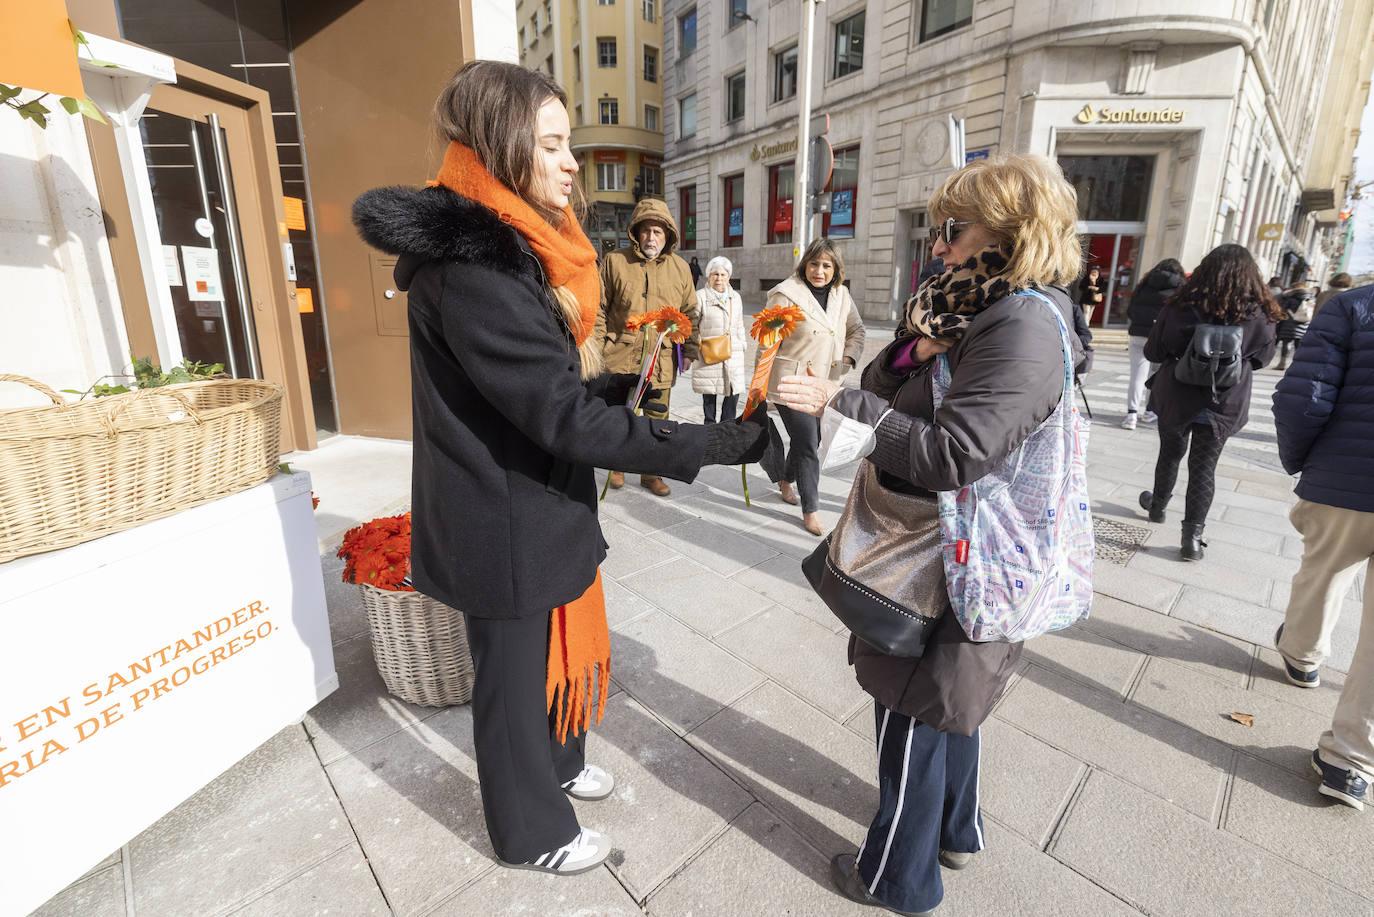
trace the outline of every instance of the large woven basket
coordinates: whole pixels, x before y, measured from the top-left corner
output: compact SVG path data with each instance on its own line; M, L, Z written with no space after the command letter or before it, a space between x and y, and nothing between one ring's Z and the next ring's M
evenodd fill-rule
M0 382L21 383L46 395L52 405L0 411L0 562L73 545L157 519L261 483L275 472L279 459L281 386L257 380L214 380L162 387L70 403L43 384L22 376L0 374Z
M467 703L471 699L474 671L463 616L453 609L421 593L381 590L367 584L359 584L370 628L375 661L388 691L401 699L423 706L447 706Z

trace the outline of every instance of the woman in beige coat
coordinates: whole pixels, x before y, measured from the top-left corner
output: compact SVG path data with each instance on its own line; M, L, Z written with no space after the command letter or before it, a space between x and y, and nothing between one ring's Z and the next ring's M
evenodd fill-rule
M767 302L768 307L794 305L801 308L806 318L782 344L771 371L769 391L776 394L783 376L810 374L836 381L856 365L862 355L866 332L854 301L844 283L844 262L832 241L821 237L807 247L795 273L770 290ZM800 502L805 529L816 536L824 533L819 514L819 463L820 421L774 402L790 437L783 480L779 483L783 501L795 505Z
M733 267L730 260L720 255L708 261L704 273L706 285L696 293L700 319L692 334L699 350L702 341L729 336L729 359L711 365L705 364L706 352L692 370L692 389L702 396L705 423L716 423L719 401L719 420L724 423L735 419L739 396L747 387L745 359L748 343L740 294L729 285Z

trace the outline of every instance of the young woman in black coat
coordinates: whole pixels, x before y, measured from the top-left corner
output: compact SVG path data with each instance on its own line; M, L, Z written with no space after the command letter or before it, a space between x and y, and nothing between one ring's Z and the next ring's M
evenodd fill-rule
M1151 381L1150 410L1157 414L1160 442L1153 490L1140 493L1140 504L1154 523L1163 522L1183 456L1188 455L1189 471L1180 555L1191 562L1203 558L1203 529L1215 491L1215 471L1226 440L1245 426L1248 420L1254 370L1264 367L1276 352L1275 324L1282 314L1248 250L1237 244L1224 244L1209 253L1161 313L1145 346L1145 357L1161 367ZM1242 373L1236 385L1213 396L1212 389L1179 381L1174 372L1179 361L1187 352L1198 324L1242 326Z
M497 856L505 865L568 876L597 867L611 851L609 838L580 828L569 798L601 799L611 794L613 778L584 760L585 733L605 703L611 648L598 569L607 551L597 520L596 466L657 473L690 482L703 464L756 462L764 453L768 433L760 423L689 425L637 416L624 406L637 377L603 375L594 328L601 294L595 254L571 205L579 186L564 93L546 74L502 62L478 61L459 70L435 105L439 131L450 144L433 188L376 188L355 203L354 221L369 244L400 257L394 273L398 288L407 291L413 391L412 578L416 589L464 613L476 675L472 704L476 759L486 823Z

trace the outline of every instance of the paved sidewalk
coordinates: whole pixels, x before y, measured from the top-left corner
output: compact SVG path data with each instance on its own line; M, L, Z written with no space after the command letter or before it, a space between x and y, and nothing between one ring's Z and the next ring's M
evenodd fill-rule
M855 848L876 805L872 707L845 662L846 635L804 584L797 563L817 544L762 477L753 478L754 509L743 507L737 469L710 469L663 502L631 485L607 498L604 511L615 692L588 755L619 778L612 799L577 806L585 825L609 833L618 846L607 867L575 879L552 879L496 867L483 829L467 708L421 709L385 695L371 658L366 624L355 590L338 582L339 562L323 559L341 688L298 727L288 728L40 910L43 915L508 915L801 915L874 913L835 896L826 877L828 856ZM1206 562L1186 565L1177 559L1177 525L1149 526L1133 503L1150 481L1157 441L1152 429L1119 430L1126 357L1103 353L1087 390L1097 417L1089 463L1095 508L1102 518L1149 530L1148 539L1123 565L1099 560L1095 612L1086 623L1028 644L1024 665L984 731L982 793L989 847L964 873L948 873L942 915L1374 915L1374 820L1319 798L1306 758L1329 720L1357 634L1358 610L1353 600L1336 634L1336 655L1318 691L1301 691L1284 683L1271 642L1302 547L1286 520L1292 482L1277 471L1267 407L1276 374L1259 375L1255 422L1224 455ZM848 475L826 475L822 484L823 513L833 523L848 491ZM323 506L368 512L329 491L335 471L316 478ZM701 414L685 384L673 396L684 417ZM1253 729L1229 720L1232 711L1254 714ZM406 496L400 483L375 508Z

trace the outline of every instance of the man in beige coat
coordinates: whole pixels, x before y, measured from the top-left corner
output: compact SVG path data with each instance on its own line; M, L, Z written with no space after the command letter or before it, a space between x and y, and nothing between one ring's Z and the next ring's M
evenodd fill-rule
M651 330L626 331L626 322L633 316L671 306L681 311L696 325L700 317L689 265L675 253L679 238L678 229L665 201L646 197L634 209L628 230L630 249L611 251L602 260L602 300L597 331L603 341L607 373L638 373L641 368L646 337L650 347L658 335ZM653 386L662 391L663 412L645 412L648 416L666 418L670 392L677 373L672 344L665 340L658 353L653 373ZM656 475L641 475L641 485L663 498L671 494L668 484ZM697 345L690 340L684 345L684 356L688 365L697 358ZM610 471L610 486L618 490L624 483L623 472Z

